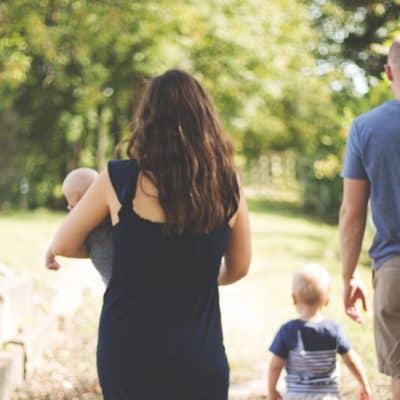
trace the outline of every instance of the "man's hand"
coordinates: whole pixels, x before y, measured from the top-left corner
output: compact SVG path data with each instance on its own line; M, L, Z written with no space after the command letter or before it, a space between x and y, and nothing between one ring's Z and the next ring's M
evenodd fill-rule
M360 300L364 311L367 311L366 295L363 283L360 279L356 277L352 277L351 279L344 281L344 305L346 314L352 319L358 323L362 323L362 319L357 302Z
M57 261L51 249L52 248L49 248L46 253L45 260L45 264L47 269L52 270L56 270L60 269L61 266L60 265Z

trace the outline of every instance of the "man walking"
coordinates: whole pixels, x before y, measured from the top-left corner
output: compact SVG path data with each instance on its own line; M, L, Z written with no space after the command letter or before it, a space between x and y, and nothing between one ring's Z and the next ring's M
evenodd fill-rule
M376 234L369 253L373 260L374 278L374 332L379 371L392 377L393 399L400 400L400 40L396 40L391 46L385 68L386 75L390 81L395 98L368 112L355 119L348 138L342 174L344 181L343 201L340 213L340 236L342 267L344 286L344 299L346 314L354 320L360 322L361 318L357 305L359 300L366 311L366 301L364 287L357 275L357 268L365 227L368 200L370 199L373 219L376 227Z

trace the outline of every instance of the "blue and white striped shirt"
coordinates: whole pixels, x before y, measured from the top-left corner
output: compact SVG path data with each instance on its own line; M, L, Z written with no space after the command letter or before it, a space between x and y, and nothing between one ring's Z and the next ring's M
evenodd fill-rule
M288 393L297 394L320 394L324 393L339 394L339 388L338 382L339 378L336 361L336 354L346 354L350 349L350 344L339 324L331 320L325 319L319 322L313 322L297 319L288 322L281 327L276 336L270 348L271 352L285 360L285 367L287 374L286 379L287 389Z

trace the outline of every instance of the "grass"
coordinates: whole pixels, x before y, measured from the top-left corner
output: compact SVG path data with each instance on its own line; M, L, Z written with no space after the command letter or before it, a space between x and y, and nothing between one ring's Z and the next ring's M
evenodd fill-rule
M45 283L49 276L48 272L44 269L44 255L51 238L55 231L64 214L60 213L51 212L44 210L39 210L35 212L30 212L26 211L6 214L0 216L0 241L3 250L0 254L0 262L11 268L17 272L32 275L35 279L36 283L41 284Z
M231 367L232 390L238 387L237 399L259 399L265 393L267 364L269 359L268 347L275 333L282 323L296 317L291 298L291 277L295 270L307 263L318 263L327 267L332 275L333 283L331 302L325 311L326 315L342 323L354 347L362 358L376 396L381 400L391 399L388 393L388 380L377 373L373 341L372 315L370 311L364 316L364 325L358 325L344 315L342 304L342 293L337 226L327 224L302 213L295 202L272 202L261 198L252 198L248 201L251 212L251 219L254 260L249 275L242 281L234 285L222 289L222 313L224 321L225 340ZM344 366L342 372L343 389L346 399L357 399L357 385ZM371 269L364 265L360 270L362 278L367 287L369 311L372 306ZM246 395L246 387L254 392Z
M340 267L338 259L338 232L336 226L327 224L302 213L298 207L296 201L270 201L263 198L251 197L249 201L251 217L254 259L249 275L238 283L221 289L221 302L225 342L231 369L231 400L265 398L266 375L268 359L268 347L274 334L281 324L295 316L290 293L291 276L296 269L309 262L324 264L330 271L334 280L331 303L326 310L326 315L336 319L343 324L355 348L361 355L376 396L381 400L391 399L388 393L388 380L377 373L373 341L372 312L366 313L364 325L357 325L344 316L341 295ZM32 213L21 212L0 217L0 242L3 250L0 254L0 261L19 272L29 273L34 276L38 289L53 278L43 267L43 253L63 214L41 211ZM342 377L345 399L356 399L356 383L346 370L342 367ZM89 320L79 324L85 338L96 335L97 313L88 313ZM367 287L370 309L372 297L370 268L365 266L360 269L362 277ZM95 351L92 343L74 362L88 357L87 352Z

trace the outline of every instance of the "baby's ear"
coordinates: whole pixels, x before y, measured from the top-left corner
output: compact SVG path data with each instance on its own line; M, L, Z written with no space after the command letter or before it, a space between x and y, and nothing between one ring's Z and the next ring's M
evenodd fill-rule
M296 296L293 294L292 293L292 298L294 306L295 305L297 305L297 303Z
M330 302L330 295L327 295L324 302L324 306L328 306L328 305Z
M386 64L385 65L385 72L388 79L388 80L392 82L393 80L393 73L391 68L390 65Z

